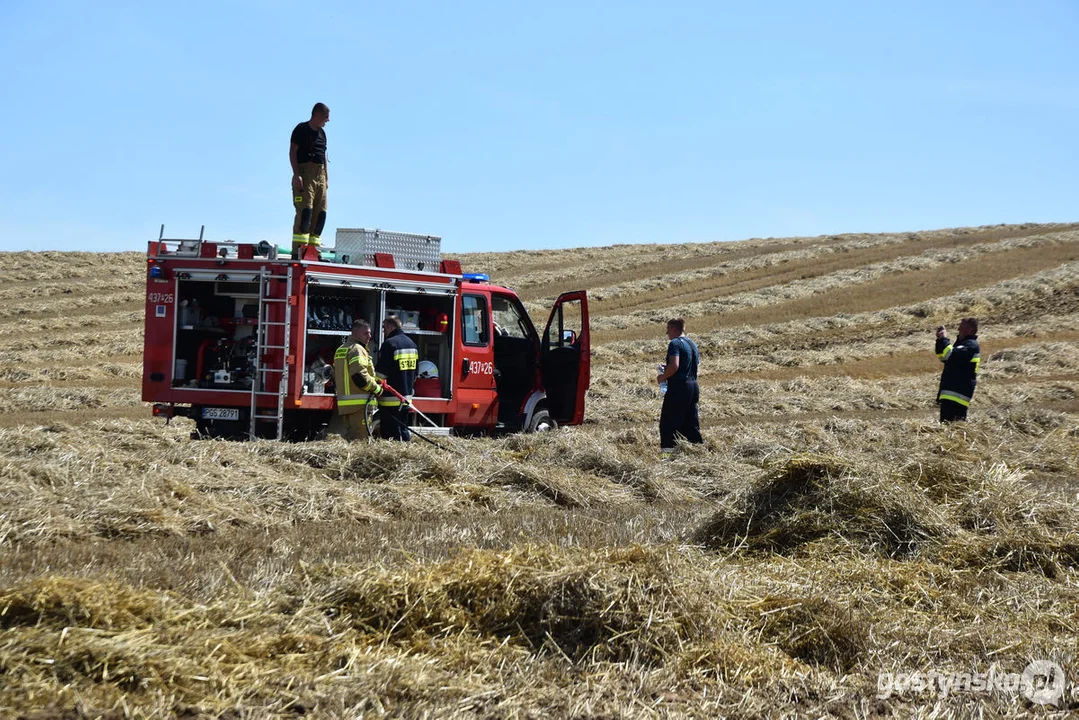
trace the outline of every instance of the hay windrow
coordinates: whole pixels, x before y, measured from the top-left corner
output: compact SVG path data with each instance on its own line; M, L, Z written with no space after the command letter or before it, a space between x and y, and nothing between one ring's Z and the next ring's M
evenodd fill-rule
M547 549L527 547L507 553L473 552L443 563L411 572L370 576L332 589L320 602L331 616L339 616L360 630L382 632L402 642L419 635L449 638L466 632L498 641L510 640L537 652L547 648L578 661L588 655L590 662L645 662L673 652L680 644L702 636L704 624L714 620L704 602L683 586L666 558L640 548L612 551L567 570L562 564L564 557Z
M824 537L839 536L866 551L882 553L890 557L916 554L925 542L944 533L943 525L933 509L922 497L898 483L866 482L854 474L851 467L839 458L798 456L728 500L727 505L697 531L695 539L708 547L738 547L750 550L789 553Z
M0 628L43 626L55 628L75 626L107 630L130 630L145 627L166 616L170 604L167 597L153 591L136 591L122 585L58 577L36 580L22 587L0 591Z

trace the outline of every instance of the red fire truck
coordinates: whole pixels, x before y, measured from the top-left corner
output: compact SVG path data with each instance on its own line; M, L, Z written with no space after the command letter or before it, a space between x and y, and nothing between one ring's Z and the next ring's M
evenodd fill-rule
M191 240L164 239L164 228L157 242L149 242L142 400L152 403L154 416L191 418L198 437L304 439L322 436L335 414L332 363L335 350L349 334L353 319L366 319L373 328L372 346L382 341L380 319L395 313L419 348L420 368L413 406L439 427L417 426L434 434L542 430L582 423L590 372L589 319L586 292L567 292L558 298L540 335L514 290L492 284L484 274L462 274L459 262L441 258L439 237L361 229L339 229L334 248L320 255L310 247L302 260L280 257L273 245Z

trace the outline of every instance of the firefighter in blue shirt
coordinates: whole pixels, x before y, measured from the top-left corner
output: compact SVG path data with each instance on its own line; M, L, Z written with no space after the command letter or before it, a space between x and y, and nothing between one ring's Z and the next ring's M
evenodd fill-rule
M664 396L660 419L660 441L662 453L672 453L675 446L675 436L680 435L691 443L699 444L703 442L699 427L699 415L698 411L699 393L697 374L699 363L699 351L695 343L684 334L684 318L674 318L668 321L666 330L669 341L665 368L657 377L657 384L667 383L667 390Z
M944 326L937 327L936 334L935 353L944 365L941 376L937 399L940 409L940 422L965 421L976 386L980 362L980 347L977 340L978 320L972 316L961 320L958 327L958 334L955 343L947 338Z
M410 404L414 391L414 383L418 361L418 349L414 342L402 332L400 319L394 315L389 315L383 322L382 327L385 338L379 350L377 363L375 367L377 375L401 395L405 396ZM380 411L380 427L382 438L387 439L409 441L412 435L408 429L409 405L400 401L393 393L385 392L378 399Z

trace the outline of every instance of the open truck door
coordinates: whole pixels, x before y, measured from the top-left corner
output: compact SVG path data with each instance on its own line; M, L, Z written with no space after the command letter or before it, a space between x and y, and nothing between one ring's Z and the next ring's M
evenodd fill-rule
M547 397L549 413L560 424L573 425L582 423L584 418L585 394L590 384L590 354L589 317L586 290L565 293L559 296L553 308L543 334L541 352L542 380Z

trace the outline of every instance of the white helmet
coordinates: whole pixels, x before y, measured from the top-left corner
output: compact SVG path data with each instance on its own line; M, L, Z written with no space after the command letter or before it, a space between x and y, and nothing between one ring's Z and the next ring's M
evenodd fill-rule
M438 378L439 374L437 366L432 361L425 360L418 363L417 368L417 376L420 378Z

